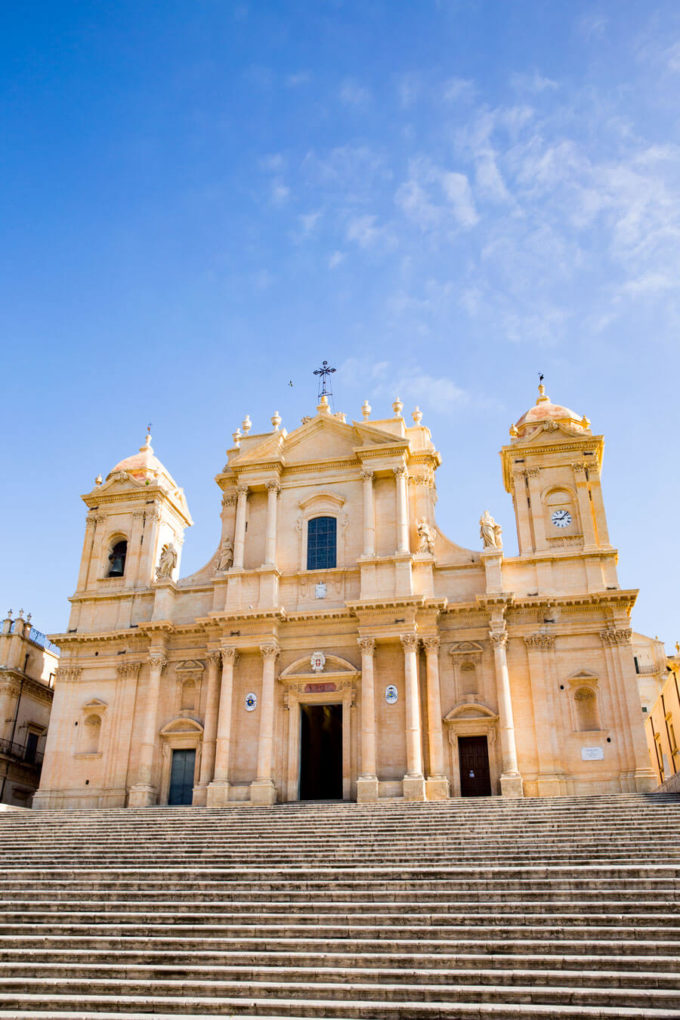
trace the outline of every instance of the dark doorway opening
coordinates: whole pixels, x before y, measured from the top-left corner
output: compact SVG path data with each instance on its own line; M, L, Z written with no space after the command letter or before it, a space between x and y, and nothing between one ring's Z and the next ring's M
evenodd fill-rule
M170 787L168 805L188 805L192 804L196 753L195 749L172 750L172 758Z
M300 800L319 800L342 799L342 705L301 705L301 739Z
M458 744L460 768L461 796L491 796L491 791L489 762L487 740L486 736L458 737Z

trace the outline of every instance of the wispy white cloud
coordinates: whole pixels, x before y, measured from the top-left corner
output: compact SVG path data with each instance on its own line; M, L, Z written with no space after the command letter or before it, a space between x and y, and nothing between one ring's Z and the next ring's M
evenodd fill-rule
M346 257L345 253L338 250L334 250L330 255L328 259L328 267L332 270L338 267L344 261Z
M426 414L428 409L442 413L450 413L455 407L467 405L470 401L470 395L452 379L445 375L435 375L425 370L416 361L404 367L389 361L373 362L369 359L349 358L339 367L344 387L355 389L374 403L373 412L374 418L390 417L394 414L391 405L399 397L404 404L403 416L408 420L411 412L418 404Z
M354 79L346 79L341 85L339 92L339 98L344 105L352 107L361 107L367 105L371 99L371 93L369 89L363 86Z
M451 171L442 174L442 186L457 221L464 227L473 227L479 220L468 178L465 174Z
M271 201L276 205L283 205L289 200L291 192L289 187L281 181L273 181L271 188Z

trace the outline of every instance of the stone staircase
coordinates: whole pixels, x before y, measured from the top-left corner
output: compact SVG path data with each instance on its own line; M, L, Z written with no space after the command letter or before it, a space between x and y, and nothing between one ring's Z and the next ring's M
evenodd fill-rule
M680 1018L680 797L673 795L624 796L513 801L492 798L421 804L392 801L373 805L317 803L219 809L186 808L0 814L0 1020L172 1017L363 1018L458 1018L544 1020L555 1018Z

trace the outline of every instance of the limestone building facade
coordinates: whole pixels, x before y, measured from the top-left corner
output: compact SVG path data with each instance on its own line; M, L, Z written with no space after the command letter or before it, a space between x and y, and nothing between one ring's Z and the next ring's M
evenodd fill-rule
M59 661L59 649L31 624L30 614L25 617L22 609L14 620L10 609L0 628L0 803L18 807L30 807L34 793L38 787L53 697L53 688Z
M488 512L480 519L480 549L466 549L449 540L436 525L436 475L441 458L417 408L408 424L396 400L391 417L375 420L367 403L361 420L349 422L322 397L315 413L288 434L275 413L271 430L253 435L249 418L236 430L226 464L215 479L222 495L220 544L210 563L190 577L179 574L183 532L192 522L184 495L147 442L83 497L87 510L84 544L68 632L54 637L63 650L41 784L33 805L40 808L188 803L217 806L244 801L265 805L304 798L435 800L466 795L534 796L648 790L657 785L647 752L632 650L630 614L637 592L618 587L616 550L610 543L600 480L604 443L586 418L551 402L541 385L537 403L515 423L501 452L503 480L514 501L519 555L505 556L499 527Z

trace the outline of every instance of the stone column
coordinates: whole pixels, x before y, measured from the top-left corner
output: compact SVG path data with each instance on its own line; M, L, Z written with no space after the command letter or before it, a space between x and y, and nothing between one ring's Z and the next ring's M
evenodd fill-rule
M426 654L428 726L429 774L426 784L427 800L447 799L449 795L449 781L445 774L439 671L439 639L436 635L422 639Z
M248 492L248 486L242 485L237 488L238 498L236 513L233 568L236 570L242 570L244 565L245 540L246 528L246 515Z
M163 650L151 652L148 659L149 669L144 723L140 747L136 782L129 791L129 806L134 807L150 806L156 803L158 790L152 785L153 760L157 734L157 721L161 676L168 662Z
M280 486L278 481L270 481L267 483L268 497L265 554L265 566L276 567L277 512L278 496L280 492Z
M257 777L250 787L251 803L259 805L273 805L276 800L276 790L272 777L275 695L275 667L279 649L275 643L260 646L263 662L257 773Z
M506 652L507 632L503 630L490 630L490 637L493 644L499 712L500 737L502 761L501 777L500 782L502 795L510 797L523 797L522 781L518 768L511 694Z
M403 795L405 800L425 800L425 781L423 775L422 750L422 737L418 673L417 650L418 640L415 634L408 634L400 636L404 652L406 740L407 770L403 780Z
M573 464L577 498L583 532L584 546L588 547L597 546L597 541L593 516L593 511L586 478L586 471L587 465L583 462Z
M533 709L538 770L537 786L539 796L559 796L563 791L563 771L561 767L557 742L557 729L558 723L552 689L553 681L550 661L554 648L554 639L552 635L540 632L524 638L527 650Z
M361 774L357 781L357 802L378 801L378 783L376 765L375 687L374 682L374 660L375 640L369 636L357 639L361 650L362 667L361 690Z
M403 466L394 469L396 484L397 530L397 553L406 553L410 552L409 535L408 504L407 481L407 469Z
M374 474L372 470L365 469L360 473L363 480L363 556L368 557L375 557L375 521L373 484Z
M201 789L200 797L202 797L204 789L213 779L215 756L218 710L218 668L221 661L221 653L215 650L208 653L208 670L203 741L200 772L198 785ZM196 796L193 801L197 803Z
M658 785L656 776L651 767L644 730L644 724L631 645L632 630L628 627L618 628L613 624L602 631L601 636L603 643L611 648L611 658L615 664L618 686L617 699L621 709L622 723L628 730L632 758L630 776L633 789L638 792L650 792Z
M229 799L229 764L231 737L234 668L238 657L236 648L231 645L221 648L222 672L217 722L213 779L207 789L207 807L225 806Z

